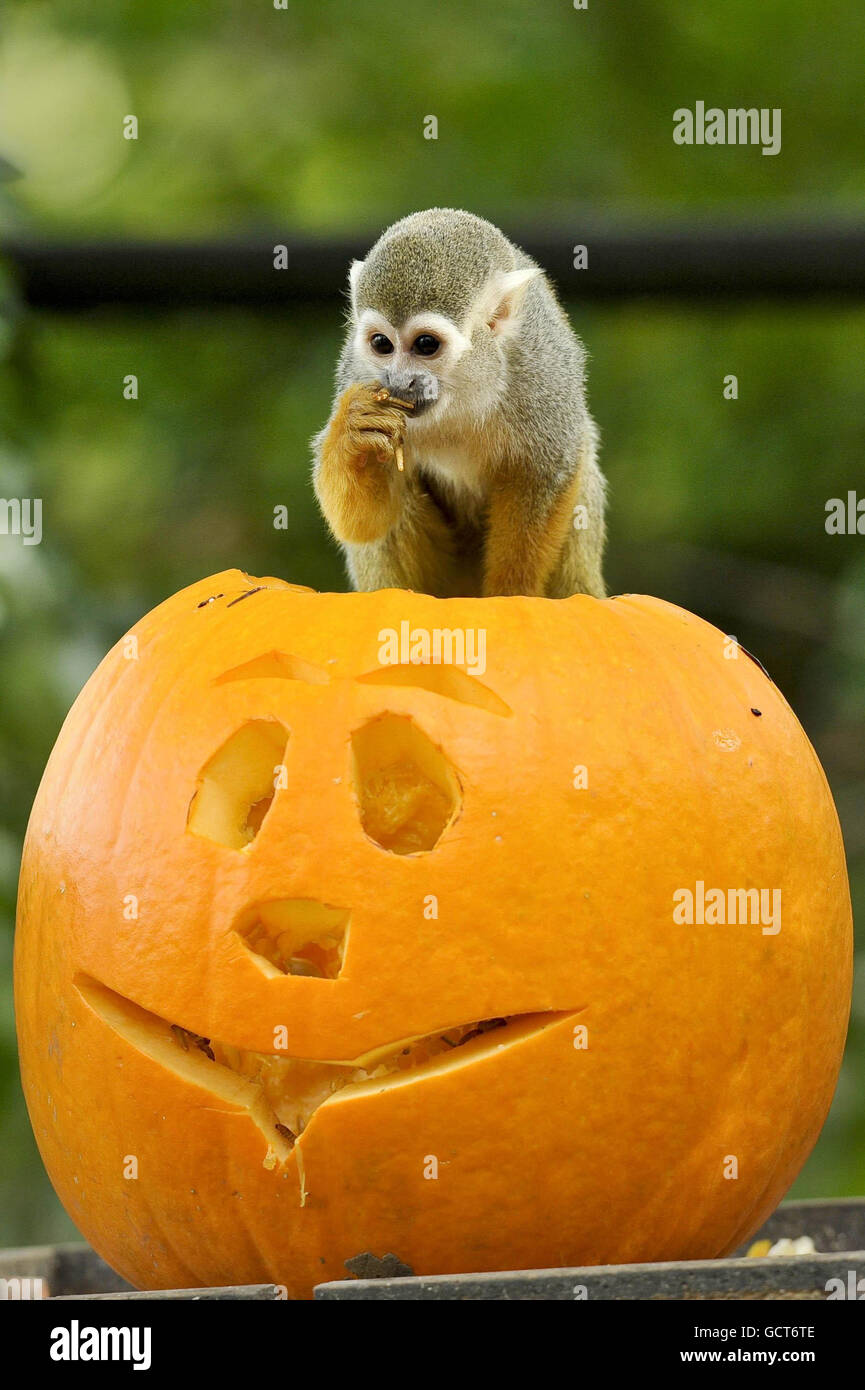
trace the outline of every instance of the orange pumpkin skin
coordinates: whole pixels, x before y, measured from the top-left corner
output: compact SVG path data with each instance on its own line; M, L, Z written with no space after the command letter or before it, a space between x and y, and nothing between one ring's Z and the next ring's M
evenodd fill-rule
M851 985L851 913L841 834L823 771L793 712L759 667L704 621L652 597L440 600L400 591L328 595L231 571L186 588L148 615L108 655L80 695L58 739L33 808L22 866L16 951L16 999L24 1090L44 1163L71 1217L99 1252L136 1286L160 1288L271 1280L301 1298L360 1253L395 1254L418 1274L723 1256L749 1236L780 1200L815 1142L832 1097L845 1037ZM281 950L296 950L310 902L347 927L337 976L291 974L259 953L268 903L289 903ZM484 629L487 669L468 677L443 666L381 667L382 631ZM709 888L781 890L781 929L674 921L675 893ZM315 1110L293 1148L264 1084L276 1056L320 1063L308 1075L354 1077ZM244 844L213 838L222 805L244 800L219 760L240 731L283 773L272 801L231 822ZM431 776L410 817L451 816L433 848L401 853L381 844L392 807L374 799L417 756ZM501 1017L514 1021L394 1070L396 1044ZM385 763L390 741L403 750L396 774ZM391 1058L383 1074L366 1079L384 1049Z

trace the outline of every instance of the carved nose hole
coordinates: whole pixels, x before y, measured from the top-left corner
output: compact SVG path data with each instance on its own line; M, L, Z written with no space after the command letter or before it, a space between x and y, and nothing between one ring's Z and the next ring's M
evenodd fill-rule
M245 912L236 929L244 945L256 958L256 964L269 976L286 975L333 980L339 977L342 969L348 934L349 911L313 900L301 899L282 899L260 903Z

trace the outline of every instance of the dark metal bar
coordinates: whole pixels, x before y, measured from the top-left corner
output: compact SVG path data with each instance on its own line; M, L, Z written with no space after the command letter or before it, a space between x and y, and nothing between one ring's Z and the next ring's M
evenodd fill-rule
M277 1286L268 1284L215 1287L82 1295L61 1295L54 1297L52 1301L173 1301L284 1301L284 1294Z
M317 1285L313 1295L319 1301L574 1301L578 1289L590 1300L656 1300L660 1301L749 1299L826 1300L831 1280L839 1288L854 1287L865 1271L865 1252L844 1252L770 1258L746 1258L527 1271L387 1279L362 1279L338 1281Z
M747 298L794 299L843 296L845 300L865 296L865 224L746 223L727 225L693 223L621 225L590 223L575 216L573 226L555 231L505 228L554 278L564 298L589 302L643 298L726 301ZM286 237L277 232L233 241L158 242L138 241L69 241L7 237L0 250L16 277L25 301L36 309L75 312L94 308L151 309L230 306L261 310L335 302L342 295L350 259L364 256L376 233L325 239ZM588 269L576 270L573 265L575 245L588 247ZM287 268L274 269L274 246L287 246Z

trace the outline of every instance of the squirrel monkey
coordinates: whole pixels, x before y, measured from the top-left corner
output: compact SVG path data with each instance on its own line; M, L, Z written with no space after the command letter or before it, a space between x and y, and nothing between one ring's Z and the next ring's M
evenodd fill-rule
M351 265L349 329L337 368L337 394L329 421L315 439L314 489L332 532L344 548L351 581L356 589L408 588L439 596L605 594L601 565L604 536L604 479L597 462L598 432L584 399L585 354L541 269L490 223L464 211L433 209L408 216L385 231L364 260Z

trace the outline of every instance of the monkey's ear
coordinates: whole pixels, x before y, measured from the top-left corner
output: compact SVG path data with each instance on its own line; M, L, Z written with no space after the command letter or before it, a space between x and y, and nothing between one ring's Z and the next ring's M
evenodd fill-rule
M349 272L349 284L351 308L353 317L357 317L357 288L360 275L366 262L355 260L352 261Z
M526 292L529 284L541 271L537 265L499 274L492 283L488 305L487 322L494 334L505 334L515 329Z

